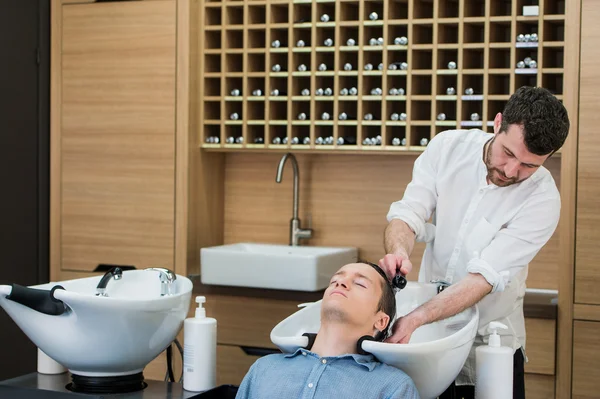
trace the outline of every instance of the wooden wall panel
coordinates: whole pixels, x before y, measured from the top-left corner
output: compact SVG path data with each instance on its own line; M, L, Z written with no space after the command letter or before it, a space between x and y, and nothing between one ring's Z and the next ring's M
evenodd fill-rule
M598 398L600 391L600 339L598 332L600 329L600 323L596 322L579 321L574 321L573 367L573 376L572 399L587 399Z
M401 199L406 186L411 180L413 165L416 155L312 155L297 154L300 171L300 205L299 212L303 227L313 227L314 237L302 245L354 246L359 248L359 256L376 263L384 254L383 245L383 231L387 224L386 215L392 202ZM289 222L292 216L292 185L293 177L291 165L286 165L281 185L275 182L276 170L282 154L253 154L229 153L225 162L225 216L224 243L247 242L259 242L287 244L289 240ZM558 234L556 233L530 266L528 287L557 289L558 255ZM417 244L411 258L415 269L408 278L416 281L421 258L424 250L424 244ZM547 167L552 171L558 186L560 182L560 157L549 159Z

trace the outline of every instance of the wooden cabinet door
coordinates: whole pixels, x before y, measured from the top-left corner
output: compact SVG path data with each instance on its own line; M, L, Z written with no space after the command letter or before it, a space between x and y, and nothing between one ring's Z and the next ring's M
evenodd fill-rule
M599 397L600 389L600 339L598 332L600 329L600 322L578 321L574 321L573 370L572 399L590 399Z
M598 243L600 236L600 213L597 208L600 203L600 170L597 156L600 152L600 136L597 129L600 124L600 113L598 113L598 104L600 100L600 54L597 49L600 45L600 26L597 22L600 17L600 3L592 0L582 0L581 42L580 99L577 199L576 265L575 274L575 303L600 304L600 292L597 288L600 283L600 266L598 262L600 255L600 247ZM570 115L571 119L578 115Z
M100 263L130 265L142 268L154 266L173 267L174 257L175 197L176 2L171 0L158 1L115 2L62 5L62 24L61 53L54 55L61 57L60 106L60 180L51 184L60 184L60 261L62 270L91 271Z

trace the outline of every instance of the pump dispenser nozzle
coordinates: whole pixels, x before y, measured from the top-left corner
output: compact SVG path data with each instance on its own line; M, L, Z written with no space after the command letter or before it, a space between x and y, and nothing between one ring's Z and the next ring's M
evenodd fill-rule
M196 299L196 303L198 303L199 304L197 308L196 307L195 316L197 318L205 318L206 316L206 309L202 307L204 306L202 304L206 302L206 300L205 296L197 296Z
M501 345L500 335L497 333L497 329L508 329L508 327L500 322L493 321L489 323L488 331L492 333L489 337L489 341L488 345L494 347L500 347Z

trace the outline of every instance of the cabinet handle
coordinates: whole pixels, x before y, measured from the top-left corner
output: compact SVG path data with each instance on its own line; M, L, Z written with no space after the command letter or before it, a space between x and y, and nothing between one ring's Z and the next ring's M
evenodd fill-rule
M98 264L96 268L95 267L94 272L102 272L104 273L115 267L120 267L123 271L128 270L135 270L136 268L135 266L129 265L106 264Z
M246 354L250 356L256 356L260 357L268 355L277 353L281 353L281 351L277 349L265 348L255 347L241 346L241 348L244 352Z

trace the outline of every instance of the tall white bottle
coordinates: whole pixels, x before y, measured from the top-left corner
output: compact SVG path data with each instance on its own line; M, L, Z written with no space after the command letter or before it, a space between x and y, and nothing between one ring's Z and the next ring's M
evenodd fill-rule
M513 368L514 356L512 348L501 346L500 336L496 333L498 328L507 329L507 326L499 322L491 322L488 329L491 333L488 345L479 346L476 350L476 366L475 399L513 399Z
M199 305L195 312L195 317L191 318L187 318L184 322L184 343L183 388L188 391L197 392L205 391L216 387L216 367L217 323L216 319L212 318L206 317L206 311L201 304L206 302L205 296L197 296L196 301Z

